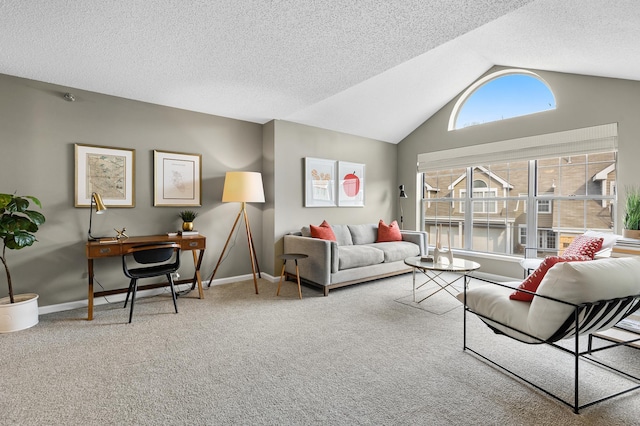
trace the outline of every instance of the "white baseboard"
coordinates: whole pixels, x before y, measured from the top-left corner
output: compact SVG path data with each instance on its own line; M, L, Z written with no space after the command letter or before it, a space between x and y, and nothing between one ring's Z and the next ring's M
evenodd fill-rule
M38 307L39 315L43 315L51 313L59 312L88 307L88 299ZM209 281L203 281L203 286L205 291L211 286L227 284L235 282L254 279L252 273L244 275L213 280L209 286ZM94 298L94 306L102 305L117 302L124 302L127 293L109 295L107 298L103 297ZM148 297L157 295L168 291L164 288L157 288L159 289L142 290L137 293L137 297ZM265 273L261 273L262 278L271 282L275 282L280 279ZM192 284L183 284L176 286L177 291L185 289Z

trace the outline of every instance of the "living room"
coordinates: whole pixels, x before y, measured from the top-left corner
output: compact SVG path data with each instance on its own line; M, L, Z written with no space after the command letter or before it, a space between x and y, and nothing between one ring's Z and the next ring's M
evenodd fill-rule
M106 215L93 215L93 234L115 236L114 229L126 228L128 235L152 235L176 231L180 228L179 207L154 207L153 150L198 154L202 156L202 205L197 208L196 229L208 238L202 271L203 279L209 278L228 236L239 205L221 202L225 173L234 170L262 172L266 203L247 205L261 269L267 280L280 274L283 234L326 220L335 224L388 222L399 219L398 185L404 184L409 197L404 206L404 229L420 229L419 180L415 167L419 154L613 123L618 125L617 187L621 188L640 182L636 159L640 157L640 120L640 82L638 78L612 78L528 68L546 81L557 98L556 110L449 132L448 123L456 102L465 87L484 76L514 65L508 63L486 67L397 143L275 118L263 124L100 93L78 87L56 84L54 75L46 82L13 75L9 66L0 69L0 119L3 137L1 163L3 192L37 196L42 202L47 221L37 234L38 242L27 250L9 253L12 275L17 292L38 292L41 314L86 307L87 296L87 265L85 247L91 209L74 207L76 185L74 149L76 144L135 149L135 205L130 208L109 208ZM309 157L358 162L366 165L366 195L364 208L304 208L304 159ZM212 284L225 284L248 278L251 272L248 249L241 235L221 265ZM119 259L103 259L96 266L97 285L112 288L125 282ZM515 277L523 275L516 259L468 255L481 261L484 272ZM194 272L189 262L184 262L183 277ZM618 210L616 231L620 233L622 211ZM70 103L63 95L71 92L75 100ZM321 293L307 287L312 294Z
M415 164L418 153L441 150L442 146L455 147L562 131L607 123L618 123L619 141L617 177L622 188L639 180L634 160L640 153L633 135L640 134L640 127L634 117L640 110L635 100L640 93L640 82L558 73L535 70L548 82L559 100L557 110L450 132L445 130L455 99L397 145L279 120L262 125L175 109L74 89L77 102L69 103L62 97L70 88L3 75L0 80L2 86L6 141L2 158L5 184L22 194L40 197L47 223L38 234L39 242L30 248L30 256L15 256L13 271L15 282L46 282L47 285L27 286L20 290L40 293L40 307L86 300L86 264L84 242L89 220L88 208L74 208L74 147L75 143L114 147L136 147L136 208L112 208L104 215L94 217L94 234L114 236L112 229L125 227L131 235L161 234L179 229L178 208L153 206L153 150L175 151L177 140L180 152L202 153L202 181L203 205L198 210L197 229L208 238L207 254L203 266L203 277L209 277L231 228L238 206L233 203L221 203L225 172L232 169L262 171L267 203L247 205L261 267L266 274L277 277L280 265L277 255L282 252L282 236L303 226L327 221L334 224L388 222L399 219L396 198L398 182L405 185L413 205L404 209L404 224L407 229L418 229L419 205L415 203L417 182L415 172L409 167L397 167L396 164ZM366 163L366 202L364 208L304 208L304 157L330 158ZM246 246L239 243L220 267L216 278L236 277L252 272ZM486 272L516 277L522 273L515 260L508 262L484 258L482 262ZM121 271L111 265L101 268L100 274L105 285L122 281ZM34 270L30 259L37 259L41 267ZM23 163L25 152L30 152L28 167Z

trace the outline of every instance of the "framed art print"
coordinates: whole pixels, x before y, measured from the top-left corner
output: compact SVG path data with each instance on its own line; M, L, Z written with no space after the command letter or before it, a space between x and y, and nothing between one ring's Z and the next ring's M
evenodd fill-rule
M201 155L175 152L169 152L154 150L154 206L201 206Z
M305 157L305 207L336 207L336 202L335 190L336 182L336 161L333 160Z
M92 193L98 193L107 207L135 207L135 175L134 171L135 157L135 150L131 149L75 144L75 207L90 207Z
M343 207L364 207L365 176L365 165L363 164L343 161L339 161L338 166L338 206Z

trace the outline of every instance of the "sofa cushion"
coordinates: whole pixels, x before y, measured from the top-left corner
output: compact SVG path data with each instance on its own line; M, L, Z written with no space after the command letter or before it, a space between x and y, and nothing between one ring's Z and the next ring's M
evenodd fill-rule
M400 241L388 242L374 243L374 247L383 251L384 255L384 262L391 262L403 260L407 258L420 255L420 247L412 242Z
M357 245L362 244L368 244L375 243L377 238L377 224L363 224L359 225L347 225L351 233L353 244Z
M339 266L339 270L343 270L348 269L368 266L376 264L383 263L384 259L384 252L374 247L367 245L353 245L349 246L342 246L338 248Z
M393 221L388 225L382 220L380 220L378 226L377 234L377 238L376 242L383 242L402 241L402 236L397 221Z
M337 241L336 237L330 225L325 220L318 226L310 225L311 237L316 238L333 241Z
M336 238L337 243L341 246L348 245L353 245L351 234L347 225L331 225Z
M537 294L552 297L572 303L578 304L627 296L640 293L640 256L620 258L609 258L583 262L566 262L555 265L548 271L538 289ZM548 338L554 334L573 311L573 307L540 297L535 297L531 304L528 320L529 328L536 329L539 337Z
M605 238L599 237L592 237L581 235L574 239L568 247L563 251L563 256L587 256L594 260L595 255L602 247L603 242Z

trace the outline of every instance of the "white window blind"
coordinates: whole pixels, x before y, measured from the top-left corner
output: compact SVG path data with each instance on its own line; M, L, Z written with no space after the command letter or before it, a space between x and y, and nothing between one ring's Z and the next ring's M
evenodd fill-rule
M617 123L602 125L548 134L539 135L452 149L420 154L418 156L418 172L466 167L477 165L519 161L613 151L617 150Z

